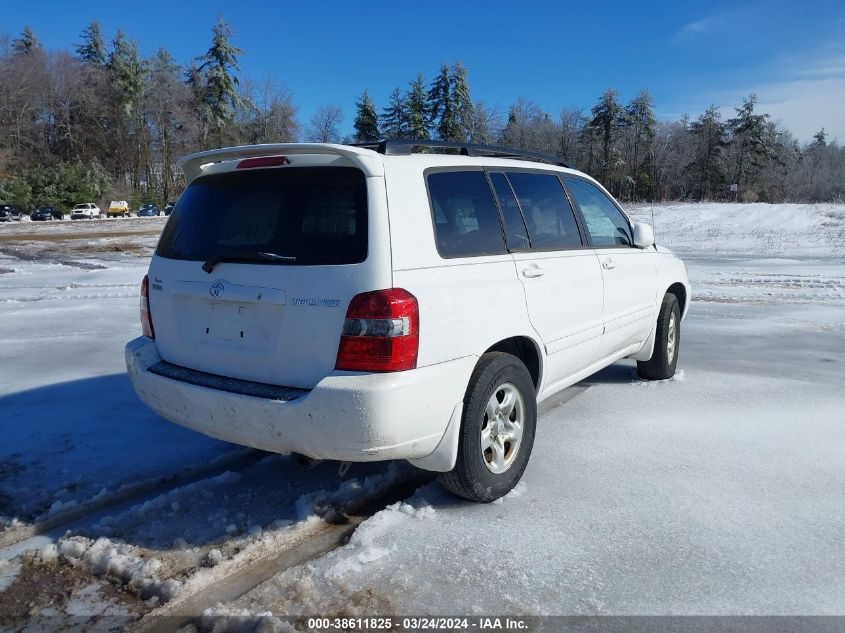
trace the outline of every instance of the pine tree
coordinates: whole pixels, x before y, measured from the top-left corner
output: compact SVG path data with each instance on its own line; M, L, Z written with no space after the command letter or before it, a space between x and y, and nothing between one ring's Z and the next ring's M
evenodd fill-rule
M142 135L145 131L142 111L140 106L145 83L145 67L140 58L136 42L125 39L123 32L119 29L112 42L113 47L107 62L106 69L111 94L110 101L112 105L115 128L115 163L120 173L130 173L133 190L137 192L140 185L141 164L145 161L145 149L147 145Z
M629 149L627 159L631 200L636 199L640 190L650 198L653 185L652 170L652 146L654 141L656 120L653 110L653 99L647 90L643 90L626 106L624 120L629 136Z
M12 48L15 54L30 54L38 50L41 46L32 29L27 24L23 29L19 38L12 40Z
M77 55L82 62L95 66L102 66L106 64L107 57L105 44L100 25L98 21L92 21L86 29L81 33L82 42L76 46Z
M451 92L451 101L455 116L455 127L450 133L450 140L466 141L468 137L468 132L473 126L473 107L468 80L468 71L459 60L453 65L450 78Z
M722 120L718 107L711 105L698 119L690 124L689 133L694 141L693 160L689 167L695 175L697 194L698 199L711 199L714 193L718 193L725 184L724 150L728 143L726 137L726 125Z
M356 103L357 114L353 126L355 130L355 142L360 143L377 142L380 138L378 123L378 116L376 112L374 104L366 89L360 98Z
M429 118L430 126L434 128L440 140L454 140L458 125L452 98L450 70L448 65L442 64L438 75L433 82L427 95Z
M118 30L112 42L112 50L108 58L107 65L111 86L114 92L113 99L119 104L125 115L131 114L137 108L143 90L145 69L138 52L137 45L134 41L126 39L122 30Z
M824 127L813 136L813 141L810 145L810 147L817 147L824 148L827 144L826 139L826 135Z
M213 133L215 142L219 145L223 144L223 131L231 122L235 111L241 102L237 89L239 81L233 71L239 71L238 56L244 52L230 43L232 32L228 24L219 16L218 21L212 29L212 44L206 54L196 59L199 64L196 69L203 74L204 86L203 91L205 115Z
M826 134L823 128L813 136L813 140L808 146L805 151L806 157L806 162L809 167L809 183L812 187L816 179L818 168L822 161L823 155L827 146Z
M613 177L616 170L618 155L618 149L616 143L623 111L621 106L618 102L618 91L609 89L604 92L599 101L591 110L593 116L590 125L597 133L601 143L600 169L599 178L607 187L613 189Z
M409 135L409 129L408 102L399 88L395 88L390 95L388 107L384 109L381 118L381 130L385 138L407 138Z
M743 101L742 107L735 108L737 116L728 121L736 154L736 166L734 182L747 188L754 186L759 171L764 167L772 152L772 139L767 127L768 114L756 114L755 107L757 98L753 94Z
M406 99L407 103L408 135L411 138L426 140L430 138L429 123L425 89L425 81L423 73L419 73L416 79L410 84L410 88Z

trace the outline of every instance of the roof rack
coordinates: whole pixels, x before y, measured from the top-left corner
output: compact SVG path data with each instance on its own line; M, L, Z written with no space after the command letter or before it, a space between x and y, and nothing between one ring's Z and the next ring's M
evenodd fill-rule
M555 157L540 153L513 148L489 145L458 142L415 139L389 139L378 142L353 144L354 146L373 150L385 155L410 155L414 153L415 148L424 147L442 149L457 149L461 155L470 156L488 156L500 158L525 158L548 163L568 168L573 168L573 166Z

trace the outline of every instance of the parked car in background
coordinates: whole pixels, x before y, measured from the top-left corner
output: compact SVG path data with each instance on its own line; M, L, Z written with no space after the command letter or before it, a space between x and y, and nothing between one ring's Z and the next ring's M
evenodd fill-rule
M175 202L167 202L164 207L163 212L165 216L169 216L175 206Z
M54 207L38 207L30 216L31 221L43 221L62 220L64 216L60 210Z
M88 219L99 218L101 215L101 209L94 203L82 203L74 206L70 213L71 220L82 219Z
M22 217L22 213L18 207L14 205L5 203L0 205L0 222L17 221L21 221Z
M138 217L147 217L158 216L162 214L158 206L154 203L147 203L140 206L137 212Z
M107 217L125 217L130 215L130 210L128 202L124 200L120 201L111 201L109 208L107 212Z
M684 263L666 248L656 246L651 226L631 219L598 181L551 158L512 149L407 139L363 147L323 144L282 144L228 148L191 155L179 161L188 185L165 228L141 286L140 316L144 335L126 345L128 374L140 399L163 417L216 438L274 452L345 461L408 460L417 467L442 473L443 485L461 497L489 503L507 493L521 479L533 447L538 403L623 358L634 359L642 379L666 379L675 375L683 319L690 306L690 288ZM454 154L415 152L421 146L454 150Z

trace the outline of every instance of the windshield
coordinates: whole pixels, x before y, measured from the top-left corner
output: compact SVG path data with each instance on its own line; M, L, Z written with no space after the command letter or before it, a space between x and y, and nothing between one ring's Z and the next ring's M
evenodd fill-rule
M277 264L316 265L350 264L365 261L367 252L367 202L365 177L359 169L345 167L293 167L280 169L229 172L197 178L184 192L172 212L163 232L156 253L165 258L205 262L221 254L236 252L242 256L251 252L258 259L265 253L284 256L270 261Z

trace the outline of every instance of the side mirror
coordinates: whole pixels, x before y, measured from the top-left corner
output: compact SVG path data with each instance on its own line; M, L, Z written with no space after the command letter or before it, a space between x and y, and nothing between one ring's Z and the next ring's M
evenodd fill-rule
M634 245L641 248L646 248L652 246L654 243L654 233L652 227L648 224L640 222L633 222L633 237Z

